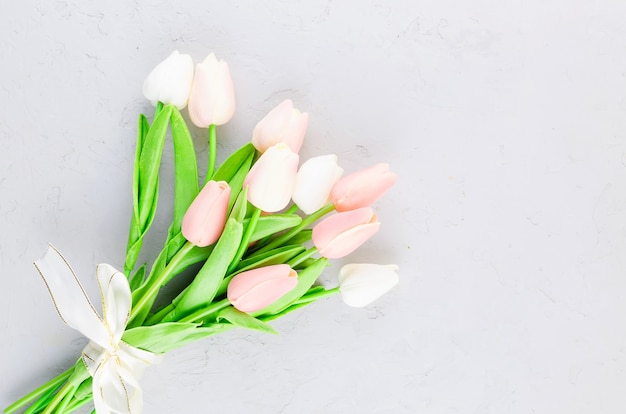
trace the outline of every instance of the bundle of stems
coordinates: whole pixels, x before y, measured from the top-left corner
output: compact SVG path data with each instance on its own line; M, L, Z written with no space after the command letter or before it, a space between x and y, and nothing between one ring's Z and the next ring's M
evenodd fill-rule
M132 308L122 340L130 345L155 353L164 353L199 339L240 327L271 333L276 333L268 322L339 291L339 287L328 289L314 284L328 263L328 259L318 256L316 247L306 247L311 239L311 227L316 221L334 210L332 203L309 215L298 212L295 205L282 214L261 215L261 210L247 202L244 180L259 155L251 143L245 144L226 159L220 167L215 170L216 128L212 124L208 129L210 152L205 182L220 181L227 182L230 189L227 219L219 240L208 246L200 247L185 239L181 229L183 217L200 191L197 161L191 136L185 121L176 106L158 103L152 125L142 113L139 118L133 185L133 209L124 268L132 293ZM6 408L4 413L11 414L30 404L24 413L70 413L92 401L92 379L80 357L73 366ZM243 312L234 307L227 296L228 283L237 275L247 271L284 263L297 272L297 286L264 308L253 312ZM175 167L175 186L173 218L162 249L149 268L146 264L135 266L146 235L152 224L157 209L159 172L164 144L169 129L173 140ZM154 307L162 288L187 269L197 269L197 264L201 264L191 282L163 307Z

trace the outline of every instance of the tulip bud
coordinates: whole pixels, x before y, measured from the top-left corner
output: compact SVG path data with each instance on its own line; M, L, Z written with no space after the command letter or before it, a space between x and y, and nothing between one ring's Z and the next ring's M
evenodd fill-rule
M336 183L331 192L331 198L337 211L347 211L369 206L383 195L388 190L393 186L397 179L397 175L389 170L389 165L380 163L356 172L342 178Z
M235 109L235 100L233 84L228 65L225 61L221 60L219 62L212 52L203 62L196 65L196 69L188 105L189 116L192 122L198 127L205 128L211 125L221 125L227 123L233 116Z
M208 246L216 242L222 234L226 221L230 196L230 188L227 183L223 181L217 182L212 180L207 182L205 186L196 197L184 215L182 222L182 232L184 237L193 244L199 247L203 247Z
M287 293L294 289L298 283L297 272L285 264L280 264L255 269L240 273L233 277L228 286L227 291L227 297L233 306L237 309L243 312L254 312L262 309L271 304Z
M333 154L311 158L302 164L297 174L292 199L303 212L307 214L311 214L319 209L329 202L330 198L330 192L333 186L341 176L344 170L337 165L337 156Z
M360 264L350 264L345 266L340 270L339 279L340 290L344 303L353 307L362 307L366 306L386 293L394 287L399 281L397 273L398 267L394 265Z
M345 212L338 213L330 216L319 223L313 228L312 237L313 242L318 251L323 257L330 258L340 258L347 255L355 250L371 237L379 230L380 224L371 208L367 207Z
M155 106L160 102L173 105L180 109L184 108L187 104L191 88L193 77L193 62L191 57L186 54L180 54L175 50L170 56L156 66L150 73L145 80L143 86L143 94Z
M282 102L268 113L256 126L253 132L252 143L258 151L263 153L270 147L279 143L284 143L288 145L293 152L298 153L301 147L308 124L308 113L302 113L293 107L292 101L288 99Z
M296 176L299 158L298 154L291 151L287 145L282 143L271 147L264 153L261 156L253 166L246 177L243 185L248 187L247 194L248 201L258 208L265 212L275 212L283 209L289 202L292 194Z

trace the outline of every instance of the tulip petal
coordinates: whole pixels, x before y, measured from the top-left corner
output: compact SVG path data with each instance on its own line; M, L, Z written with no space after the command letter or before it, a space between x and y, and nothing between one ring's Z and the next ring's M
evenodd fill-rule
M323 220L314 227L312 237L315 245L318 249L323 248L329 244L342 233L360 225L369 224L376 220L372 208L362 208L332 215Z
M272 303L297 286L298 282L297 273L286 264L279 264L281 265L268 266L241 273L235 276L229 284L227 294L228 299L234 307L243 312L253 312L264 308Z
M227 63L222 60L218 61L214 54L210 54L202 63L197 64L189 99L188 110L191 121L198 127L205 128L212 124L217 125L221 125L227 123L233 116L235 109L235 100L233 83Z
M302 164L297 174L292 199L303 212L310 215L328 203L331 189L343 173L343 169L337 165L337 156L333 154L323 156L313 157Z
M230 198L230 188L226 182L221 182L209 181L191 204L182 220L182 232L185 238L196 246L201 247L209 246L218 240L223 231L228 211L228 205Z
M286 144L293 152L298 153L301 147L308 124L308 113L302 113L293 107L293 101L286 99L268 113L262 120L257 123L253 132L252 143L258 151L262 153L272 146L282 143Z
M145 97L155 106L160 102L173 105L180 109L184 108L187 103L189 96L193 79L193 62L191 56L174 51L163 61L156 66L150 73L145 80L143 86L143 92Z
M253 166L246 177L243 185L248 187L248 200L256 207L265 212L274 212L279 211L286 207L291 198L296 178L299 156L291 151L285 144L278 144L268 149Z
M342 178L336 183L331 192L331 197L337 211L346 211L369 206L381 197L387 191L393 186L397 179L397 175L389 170L389 165L381 163L356 172Z
M397 274L398 267L394 265L360 264L350 264L343 267L340 271L338 278L343 301L348 305L354 307L362 307L366 306L386 293L390 290L399 282L399 278Z

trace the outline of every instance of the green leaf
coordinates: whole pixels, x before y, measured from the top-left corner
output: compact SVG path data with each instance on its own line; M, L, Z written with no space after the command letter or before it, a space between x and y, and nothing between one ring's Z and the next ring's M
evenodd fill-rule
M240 311L231 306L228 306L219 312L216 319L218 323L222 318L228 321L234 325L245 328L259 331L272 334L277 334L273 327L258 319L246 313Z
M306 229L302 230L296 235L289 240L290 245L291 244L302 244L306 243L312 239L312 230L310 229Z
M175 191L173 220L169 230L169 234L168 241L180 232L183 217L190 205L198 194L198 172L195 151L192 139L186 124L177 108L172 108L170 121L172 136L174 146L175 166Z
M327 265L329 259L321 258L316 260L313 264L298 273L298 285L292 290L284 295L276 301L265 308L253 313L253 316L262 315L269 315L281 312L306 293L314 283Z
M243 223L247 208L247 189L243 189L238 195L231 211L229 217L232 218L241 223Z
M228 206L229 210L232 208L235 201L242 188L245 178L251 167L256 151L254 147L251 143L248 143L229 156L219 168L214 175L212 179L216 181L227 181L231 189L231 195Z
M279 232L293 227L297 225L302 221L301 217L295 214L273 214L275 215L264 216L259 218L251 238L250 241L256 241ZM244 226L247 224L248 218L244 222ZM290 243L294 245L299 243Z
M233 327L229 324L213 324L206 327L201 327L194 323L160 323L156 325L148 326L143 326L129 329L124 332L122 340L131 345L154 353L164 353L187 344L196 340L215 334L220 333Z
M313 258L308 258L293 268L296 269L304 269L314 264L317 259Z
M260 267L284 263L288 261L306 250L304 247L300 246L289 245L287 246L283 246L273 250L253 256L242 261L237 271L238 273L244 271Z
M213 251L192 282L182 293L173 300L175 309L162 320L166 322L180 319L202 306L211 303L217 292L221 282L231 261L235 255L241 239L243 231L243 225L232 218L228 219L224 230Z
M153 200L153 205L149 212L149 216L145 225L146 228L140 233L136 236L132 229L134 228L131 224L131 231L129 237L129 244L127 250L125 265L125 274L129 275L135 265L137 259L139 255L143 243L143 239L147 232L154 219L156 213L156 209L158 200L158 187L157 190L157 196ZM134 241L131 245L130 239L134 237Z
M229 156L217 170L213 176L213 180L230 182L240 169L242 165L246 162L248 158L253 157L256 151L254 147L251 143L247 143Z
M131 291L135 290L141 286L144 280L145 275L146 271L146 264L144 263L135 273L130 280L129 283Z
M142 231L148 230L142 225L147 222L154 204L154 199L157 197L158 191L157 185L158 181L158 173L165 139L172 111L174 107L167 104L157 116L146 136L139 160L139 184L138 188L139 198L139 221Z
M314 302L305 302L307 303L302 303L291 305L286 308L278 313L261 316L259 319L265 322L273 321L274 320L286 315L286 314L291 313L291 312L304 307Z

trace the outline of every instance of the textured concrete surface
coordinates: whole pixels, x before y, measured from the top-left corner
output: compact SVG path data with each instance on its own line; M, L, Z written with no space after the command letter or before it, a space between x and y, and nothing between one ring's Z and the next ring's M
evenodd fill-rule
M5 405L70 365L86 341L60 321L32 264L50 240L63 251L94 295L93 265L104 261L122 267L130 209L131 173L137 114L151 109L141 94L142 81L154 65L176 48L199 60L212 51L230 63L239 105L233 121L219 130L220 158L249 139L254 124L281 99L290 98L312 117L303 156L335 152L347 171L385 160L402 176L393 191L376 206L383 229L358 252L329 268L323 279L331 286L341 263L368 261L399 264L402 284L368 309L353 310L334 297L276 322L279 337L237 330L172 352L161 365L150 368L144 380L146 413L214 412L231 413L622 413L626 411L626 85L626 4L622 1L311 1L307 2L127 1L25 1L5 3L0 18L0 333L0 405ZM163 202L146 257L157 252L169 217L168 204ZM200 155L207 148L199 130L193 130ZM164 174L172 171L171 155L164 156ZM162 201L173 184L164 178Z

